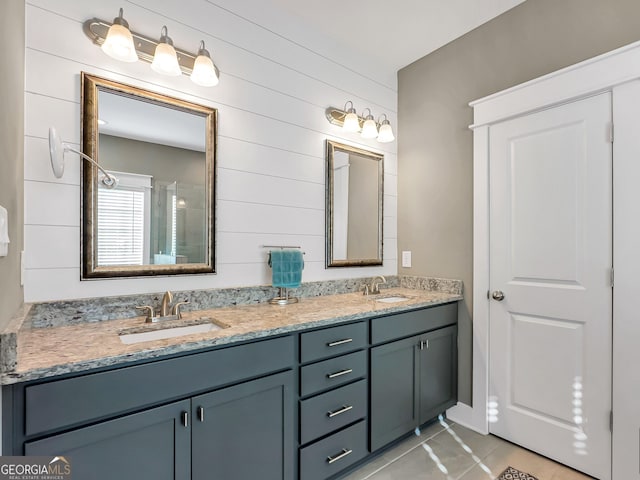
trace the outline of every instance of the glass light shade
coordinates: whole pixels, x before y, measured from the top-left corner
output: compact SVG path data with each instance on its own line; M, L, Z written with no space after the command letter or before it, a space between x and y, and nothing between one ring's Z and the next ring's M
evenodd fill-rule
M190 77L192 81L198 85L210 87L211 86L215 86L220 82L216 72L213 62L209 56L200 53L195 60L193 70Z
M136 62L138 59L133 40L132 34L126 26L120 24L114 23L109 29L105 40L101 47L106 54L115 59L126 62Z
M158 73L171 76L179 76L182 72L179 65L176 52L173 46L168 43L159 43L156 48L151 68Z
M385 120L380 127L377 139L380 143L388 143L394 141L395 139L391 126L388 120Z
M349 112L345 117L343 124L342 130L348 132L357 132L360 128L359 120L357 114L354 112Z
M377 138L378 134L377 126L371 115L365 121L362 130L361 136L364 138Z

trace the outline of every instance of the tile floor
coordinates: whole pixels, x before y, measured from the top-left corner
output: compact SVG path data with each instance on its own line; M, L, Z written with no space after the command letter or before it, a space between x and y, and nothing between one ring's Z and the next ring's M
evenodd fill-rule
M412 480L416 479L443 480L493 480L509 466L531 474L540 480L594 480L590 477L491 435L484 436L446 420L429 425L418 436L414 435L347 476L343 480Z

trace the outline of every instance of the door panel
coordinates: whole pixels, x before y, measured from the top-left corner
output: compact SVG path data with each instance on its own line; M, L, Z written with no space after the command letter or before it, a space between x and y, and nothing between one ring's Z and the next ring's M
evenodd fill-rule
M419 424L418 411L419 400L418 381L418 362L419 358L418 349L419 337L416 336L397 341L371 349L371 404L370 417L371 439L371 451L374 451L410 431Z
M188 412L190 407L189 400L183 401L68 432L25 444L25 455L36 455L65 456L70 460L73 477L84 480L138 480L142 479L173 480L181 480L190 478L190 429L184 426L181 419L184 412Z
M192 480L203 480L212 478L230 480L242 480L256 478L267 480L291 480L293 476L293 461L294 444L292 372L285 372L192 398L193 417L192 432Z
M455 404L457 400L457 326L452 326L424 335L420 337L420 363L419 367L420 405L419 423L422 424L426 422Z
M611 338L612 289L610 283L612 260L612 179L611 144L607 139L611 116L611 95L606 93L494 125L490 129L490 283L492 291L504 293L504 300L490 299L490 431L494 433L601 479L610 479Z

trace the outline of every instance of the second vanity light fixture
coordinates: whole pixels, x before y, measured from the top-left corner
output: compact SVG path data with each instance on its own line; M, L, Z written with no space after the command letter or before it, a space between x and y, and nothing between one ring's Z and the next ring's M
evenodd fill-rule
M123 18L123 9L120 8L118 17L111 23L95 18L86 21L83 26L85 34L108 55L118 60L126 62L133 62L140 60L150 63L153 70L158 73L171 76L189 75L192 81L198 85L205 86L216 86L219 82L219 73L211 58L210 54L206 49L202 40L196 55L174 47L166 26L162 27L159 40L155 40L137 33L130 30L128 22Z
M343 109L332 107L326 108L326 116L329 122L335 125L341 126L343 131L348 132L361 132L361 136L368 139L375 138L381 143L388 143L396 140L392 128L386 114L382 114L376 122L370 108L365 108L361 116L358 115L354 107L353 102L347 101Z

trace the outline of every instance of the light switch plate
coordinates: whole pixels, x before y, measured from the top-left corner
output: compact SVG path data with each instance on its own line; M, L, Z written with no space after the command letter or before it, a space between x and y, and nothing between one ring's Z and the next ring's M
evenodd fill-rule
M412 265L412 255L411 251L402 251L402 267L406 268L410 268Z

